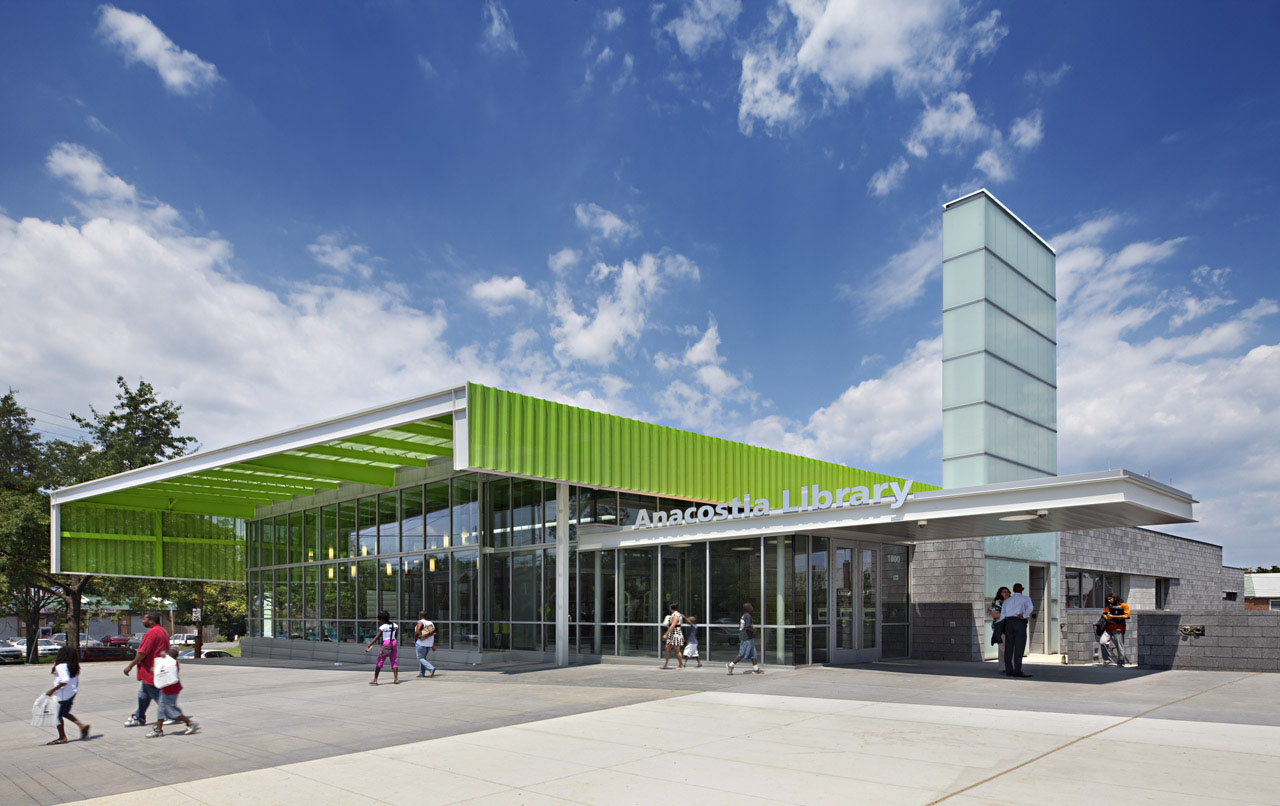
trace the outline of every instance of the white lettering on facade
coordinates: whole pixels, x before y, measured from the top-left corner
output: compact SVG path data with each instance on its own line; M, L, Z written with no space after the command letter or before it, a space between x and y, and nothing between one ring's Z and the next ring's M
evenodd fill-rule
M749 495L743 495L741 499L736 498L727 504L691 506L683 510L657 511L640 510L632 529L643 529L661 526L701 523L746 519L775 514L849 508L890 502L890 508L895 510L903 506L910 495L913 481L875 483L870 490L863 486L840 488L833 492L816 485L801 486L798 505L792 505L791 489L782 490L781 509L774 511L767 497L754 499Z

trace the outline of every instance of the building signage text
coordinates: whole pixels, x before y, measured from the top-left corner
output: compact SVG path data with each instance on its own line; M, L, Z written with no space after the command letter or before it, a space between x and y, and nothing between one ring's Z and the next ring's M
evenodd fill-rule
M816 484L802 487L798 504L792 504L790 489L783 489L780 509L774 511L768 498L753 499L749 494L728 503L695 505L684 509L675 508L668 511L641 510L632 529L642 529L666 526L744 519L776 514L844 508L879 504L890 501L890 509L899 509L908 498L913 482L909 480L902 482L875 483L871 488L860 486L829 491Z

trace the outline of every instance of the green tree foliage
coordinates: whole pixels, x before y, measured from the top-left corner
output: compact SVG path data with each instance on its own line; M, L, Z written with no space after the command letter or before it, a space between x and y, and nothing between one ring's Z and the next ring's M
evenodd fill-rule
M34 429L34 420L20 404L12 388L0 401L0 491L5 497L0 506L0 581L4 585L0 610L14 613L23 608L29 628L53 596L66 607L68 642L75 644L82 629L82 601L90 591L110 603L140 603L163 594L164 582L49 573L48 558L48 490L141 467L183 455L196 439L180 435L182 406L171 401L159 400L152 385L142 380L132 390L122 376L117 378L116 406L104 413L90 407L90 416L70 416L93 437L88 445L60 440L41 441Z
M1273 564L1270 568L1262 566L1258 566L1254 569L1253 573L1280 573L1280 565Z

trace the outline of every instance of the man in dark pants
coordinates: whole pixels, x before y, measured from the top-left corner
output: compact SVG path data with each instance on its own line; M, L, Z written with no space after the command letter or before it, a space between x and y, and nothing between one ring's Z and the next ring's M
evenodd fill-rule
M1013 595L1006 599L1001 611L1002 615L1001 620L1004 625L1005 650L1005 674L1012 677L1032 677L1022 672L1022 662L1027 640L1027 621L1035 608L1031 599L1023 593L1023 585L1019 583L1013 586Z

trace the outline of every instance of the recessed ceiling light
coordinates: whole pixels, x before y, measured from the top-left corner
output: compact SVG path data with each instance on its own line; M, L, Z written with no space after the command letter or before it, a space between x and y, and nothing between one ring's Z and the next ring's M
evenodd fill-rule
M1016 515L1011 515L1000 517L999 520L1009 522L1035 520L1038 516L1034 514L1020 514Z

